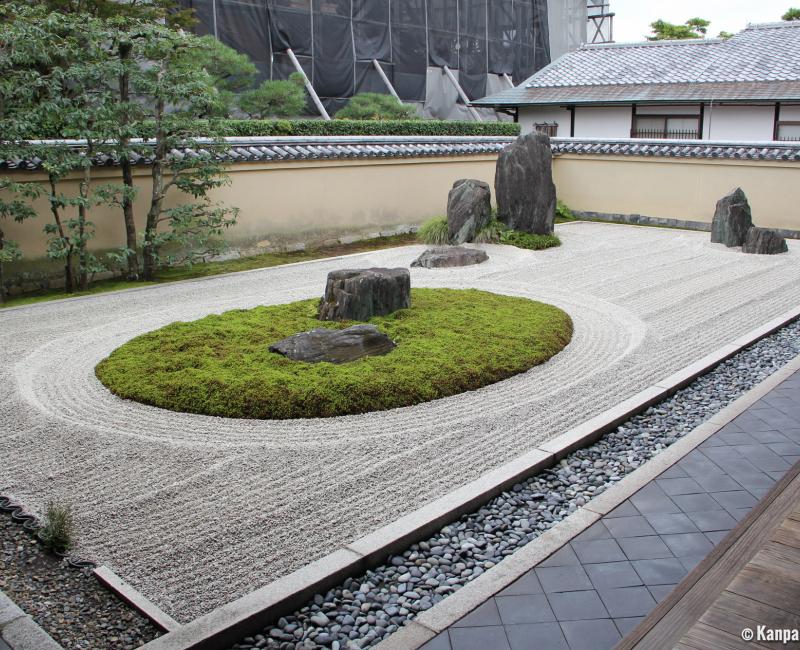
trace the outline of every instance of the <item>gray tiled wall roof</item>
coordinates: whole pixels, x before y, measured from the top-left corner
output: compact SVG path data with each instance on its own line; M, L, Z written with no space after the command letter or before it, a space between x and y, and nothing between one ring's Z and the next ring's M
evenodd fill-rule
M229 148L216 150L215 155L230 163L286 162L293 161L360 159L414 158L495 154L512 142L514 138L498 137L445 138L374 138L322 138L283 137L279 138L233 138L228 141ZM567 138L553 138L552 145L554 155L568 154L622 155L796 161L800 162L800 143L747 143L628 139L611 140ZM0 169L35 170L41 168L41 160L34 158L28 160L0 161ZM99 166L113 166L119 163L113 156L103 155L93 161ZM173 155L190 156L210 150L200 148L175 150ZM137 156L133 163L146 166L151 161L145 156Z

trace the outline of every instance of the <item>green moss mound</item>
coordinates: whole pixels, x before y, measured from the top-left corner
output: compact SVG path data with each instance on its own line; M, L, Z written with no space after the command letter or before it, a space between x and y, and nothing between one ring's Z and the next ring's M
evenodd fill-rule
M237 418L280 419L341 416L408 406L472 390L506 379L544 362L562 350L572 338L572 321L566 313L552 305L475 290L417 289L412 291L412 308L370 321L399 345L391 354L341 365L294 362L267 350L271 344L286 337L322 326L339 329L354 323L322 323L315 318L318 299L214 315L194 322L178 322L136 338L117 349L96 367L97 377L117 396L176 411Z

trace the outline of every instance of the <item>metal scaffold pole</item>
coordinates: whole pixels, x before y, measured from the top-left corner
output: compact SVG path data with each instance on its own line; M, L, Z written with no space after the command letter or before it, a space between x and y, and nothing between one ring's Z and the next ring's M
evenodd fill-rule
M306 88L320 114L326 121L330 121L331 118L321 101L313 86L301 66L293 51L289 47L286 52L290 58L297 72L303 76L305 85Z
M470 100L460 85L449 67L445 65L442 68L449 79L456 89L460 97L468 109L475 120L479 122L483 121L480 115L476 109L470 105Z

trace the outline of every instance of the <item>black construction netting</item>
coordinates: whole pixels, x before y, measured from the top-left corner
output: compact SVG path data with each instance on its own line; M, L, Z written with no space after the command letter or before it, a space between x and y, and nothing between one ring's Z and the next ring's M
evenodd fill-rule
M285 79L295 70L286 50L292 50L320 96L332 108L358 92L388 92L374 65L377 61L401 98L408 101L425 101L427 68L447 66L457 73L460 84L470 99L484 97L487 91L487 74L508 75L518 84L550 61L547 0L181 0L183 6L195 8L198 21L197 33L214 34L225 43L249 55L265 78Z

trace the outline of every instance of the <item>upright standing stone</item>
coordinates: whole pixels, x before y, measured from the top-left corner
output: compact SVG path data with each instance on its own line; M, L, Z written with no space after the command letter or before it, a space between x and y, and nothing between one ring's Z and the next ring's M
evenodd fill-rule
M711 243L721 243L728 247L738 247L744 244L748 231L753 225L751 209L746 196L741 188L737 188L718 201L712 224Z
M742 248L742 253L769 255L779 254L788 252L788 246L784 237L775 231L770 229L751 227L747 232L746 238Z
M345 320L366 321L375 316L387 315L411 306L410 285L410 271L404 268L388 269L380 268L362 270L342 270L330 272L327 279L325 294L320 304L318 318L327 321L341 321Z
M486 226L491 219L491 190L488 184L479 180L463 179L455 182L448 196L447 216L449 239L451 244L457 245L473 241L477 232Z
M556 191L552 176L552 154L549 137L540 133L531 133L519 138L500 153L496 167L495 188L498 219L512 229L529 233L546 235L553 233L556 208Z

